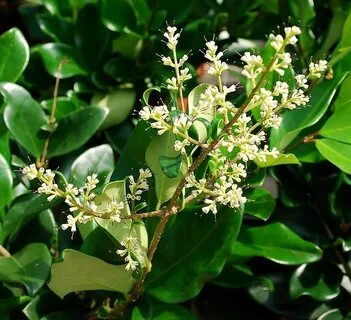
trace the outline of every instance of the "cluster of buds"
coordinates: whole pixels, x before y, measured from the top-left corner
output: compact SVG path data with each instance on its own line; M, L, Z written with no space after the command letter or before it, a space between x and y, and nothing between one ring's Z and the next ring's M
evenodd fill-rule
M310 81L319 78L327 67L327 62L323 60L316 63L311 62L306 73L295 75L295 83L288 83L279 79L291 67L292 61L291 54L284 51L288 45L296 45L301 29L295 26L284 28L284 35L269 35L270 45L276 50L269 64L265 64L261 56L245 52L241 59L245 63L242 72L253 91L246 103L244 110L228 100L228 94L236 91L235 85L228 87L222 85L221 77L223 72L229 69L227 63L221 60L224 54L218 51L218 47L213 40L206 43L205 58L209 59L210 67L208 73L216 77L217 85L208 85L199 96L199 102L186 113L181 107L172 117L166 105L155 108L146 105L140 112L142 120L150 121L152 127L158 129L158 134L172 132L176 135L175 150L188 155L193 154L194 148L201 147L205 149L215 140L215 146L208 156L210 167L206 177L197 181L192 173L186 177L187 187L192 189L191 193L193 197L203 196L204 200L203 212L217 213L217 205L227 205L233 208L237 208L243 205L246 200L243 189L244 185L243 179L247 176L246 170L248 161L266 161L267 156L277 158L280 152L275 148L270 149L266 143L266 135L264 130L268 128L279 128L282 119L281 112L286 109L290 110L307 105L309 98L306 94ZM173 59L166 57L162 58L163 64L175 68L175 77L166 82L178 84L183 81L178 69L182 64L177 64L176 47L179 37L175 27L168 27L165 36L168 40L167 45L173 52ZM204 117L210 124L215 119L217 124L215 137L213 134L204 141L197 141L189 137L188 130L198 121L203 121ZM265 79L269 73L277 73L278 80L272 88L265 83ZM249 112L255 109L255 119ZM179 61L186 61L184 57ZM174 36L177 41L173 42Z

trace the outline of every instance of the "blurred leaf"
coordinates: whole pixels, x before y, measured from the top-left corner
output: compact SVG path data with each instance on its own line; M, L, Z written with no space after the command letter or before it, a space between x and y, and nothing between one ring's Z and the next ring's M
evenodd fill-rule
M54 77L62 79L67 78L78 75L87 75L87 70L79 64L77 54L72 47L61 43L48 43L46 44L37 46L34 50L38 51L43 59L44 65L48 73ZM61 71L59 69L61 63Z
M341 142L335 140L327 139L318 139L316 142L316 146L319 151L326 159L345 172L351 175L351 145Z
M226 261L230 254L230 248L235 241L241 225L242 217L242 213L227 207L222 208L218 213L216 221L212 215L200 215L201 209L197 207L186 208L176 217L174 221L170 221L152 261L153 266L151 272L146 280L146 288L147 292L164 302L177 303L188 300L195 296L199 293L206 281L219 275Z
M297 268L290 279L290 294L294 300L303 295L308 295L319 301L326 301L335 298L340 292L340 287L343 274L339 267L326 262L315 262L317 263L304 264Z
M7 162L5 158L0 154L0 205L0 209L1 209L8 205L11 200L12 196L12 186L13 182L11 169Z
M310 263L321 259L322 251L318 246L311 242L306 241L301 238L295 233L281 223L276 223L278 222L259 227L242 228L236 243L232 245L232 252L236 255L249 258L260 256L281 264L296 265L303 263Z
M115 151L119 154L121 155L122 153L123 148L125 147L131 136L134 128L133 125L128 122L124 122L119 125L115 126L112 127L104 131L104 132L106 136L107 140Z
M9 257L0 257L0 280L11 283L19 283L24 285L28 291L30 295L34 295L44 284L49 275L51 263L51 255L46 245L39 243L32 243L22 248L20 251Z
M160 166L164 174L169 178L176 178L179 174L182 161L182 158L180 154L178 156L174 157L160 156Z
M58 121L58 125L51 137L48 152L48 157L53 157L65 154L79 148L93 136L102 124L108 113L106 109L94 106L90 106L71 113L67 116Z
M351 102L350 104L339 109L330 117L328 119L319 132L321 136L331 139L346 143L351 143Z
M122 31L126 27L133 27L135 24L135 16L131 5L131 1L125 0L102 0L101 7L101 15L102 21L107 28L113 31Z
M122 123L130 114L134 106L135 102L136 94L135 90L131 89L118 89L108 93L107 95L99 94L94 95L91 102L92 105L96 105L105 108L109 110L109 112L103 123L101 127L103 129Z
M73 30L74 26L72 22L68 19L63 18L57 15L46 14L42 14L37 16L38 23L40 28L43 32L49 36L57 43L64 43L68 45L74 45Z
M121 33L121 34L118 38L113 41L113 51L121 54L122 56L132 60L136 59L137 55L138 55L141 48L142 42L142 36L137 33L128 29Z
M351 77L349 74L342 83L339 93L333 104L333 108L334 112L346 108L350 105L351 105L351 96L350 89L349 89L351 85Z
M154 176L155 180L155 189L158 201L159 206L169 200L172 196L177 186L182 178L182 173L178 176L173 178L169 178L163 171L160 165L160 156L164 157L173 158L177 157L181 153L174 151L175 134L167 132L165 134L155 136L146 150L145 159L147 164ZM181 171L184 169L186 168L182 168Z
M268 190L261 188L255 188L253 189L249 189L248 193L245 194L247 201L244 207L244 212L252 215L262 220L267 221L270 216L273 212L275 207L275 201L271 194Z
M266 161L261 161L257 159L254 160L257 165L257 166L262 168L265 167L269 167L278 165L289 164L296 164L300 165L301 164L294 154L290 153L291 154L285 154L281 153L275 158L270 155L266 156Z
M7 298L0 298L0 315L2 316L2 320L7 318L3 318L6 314L10 313L15 310L13 309L18 309L23 305L31 301L31 297L27 296L28 295L23 295L23 296Z
M99 259L71 249L64 250L62 255L63 261L58 263L53 264L51 272L51 279L48 285L50 289L62 298L70 292L90 290L100 290L117 291L126 294L130 291L135 281L131 274L132 273L125 270L125 265L115 265L109 264Z
M72 112L77 110L78 108L77 106L70 98L66 97L58 97L56 101L56 105L55 118L57 121L65 117ZM52 111L54 99L48 99L50 100L45 100L41 102L41 106L45 109L49 111L51 113Z
M0 36L0 81L16 82L26 67L28 63L29 59L29 47L23 35L20 30L16 28L12 28Z
M16 84L8 83L2 83L0 86L1 93L5 96L6 102L6 107L4 113L4 120L9 130L17 142L27 149L26 150L34 156L38 158L41 154L43 149L45 138L40 136L41 128L43 125L47 124L48 121L46 116L39 104L31 96L26 90Z
M313 163L319 162L326 159L320 154L314 143L304 143L297 146L292 150L295 156L297 157L300 162Z

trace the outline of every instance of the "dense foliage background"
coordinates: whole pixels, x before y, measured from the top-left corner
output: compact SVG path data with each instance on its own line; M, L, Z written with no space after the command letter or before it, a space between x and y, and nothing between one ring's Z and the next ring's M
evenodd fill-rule
M291 157L281 165L255 169L251 184L257 187L250 198L255 201L246 206L242 227L237 221L228 226L228 220L206 216L201 222L187 211L179 216L165 235L156 254L145 294L126 317L132 319L298 319L341 320L350 318L351 270L349 266L351 211L351 126L351 5L350 1L274 0L267 1L205 0L43 0L19 1L2 0L0 7L0 212L0 319L114 319L114 303L120 299L119 294L108 291L85 291L70 294L61 299L47 288L52 262L58 260L63 249L72 248L115 265L120 263L115 253L118 245L101 231L83 240L77 232L74 237L58 228L64 221L65 204L55 201L48 203L46 197L30 192L36 186L24 180L19 169L31 162L49 160L49 168L58 169L68 181L83 181L86 175L96 171L103 182L124 177L138 169L151 135L143 126L134 132L136 117L134 110L141 108L144 91L152 85L161 85L169 75L161 67L159 55L165 53L160 37L168 23L182 29L181 53L191 52L188 66L194 76L194 82L203 80L203 69L207 67L199 51L204 45L204 40L217 36L231 69L226 76L225 83L240 83L240 54L245 50L262 51L269 32L285 25L299 25L303 33L293 55L302 70L312 60L324 58L330 61L330 68L321 83L311 90L312 97L308 108L294 111L284 116L282 128L270 132L270 142ZM58 99L55 126L47 125L56 87ZM211 264L212 256L226 248L232 253L220 263ZM236 234L239 227L240 231L236 243L225 242L224 232ZM51 141L44 159L42 152L48 134ZM156 103L161 97L154 93L148 98L150 104ZM84 272L78 268L74 276ZM195 235L187 242L189 233Z

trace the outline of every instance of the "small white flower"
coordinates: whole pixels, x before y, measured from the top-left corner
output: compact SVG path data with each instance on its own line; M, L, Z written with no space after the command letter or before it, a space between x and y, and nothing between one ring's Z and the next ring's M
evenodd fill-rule
M308 87L307 83L307 79L305 75L301 74L299 74L295 76L296 83L299 89L300 88L307 89Z
M32 180L38 177L38 171L35 164L31 164L31 165L26 167L22 169L22 173L27 176L29 180Z
M320 78L322 74L327 68L327 61L325 60L321 60L316 63L311 62L309 65L309 77L313 79Z
M62 224L61 227L64 230L68 229L69 228L70 228L72 233L76 232L76 223L77 219L71 215L68 215L67 218L67 222L66 224Z
M78 195L78 189L71 184L70 183L66 185L66 187L65 191L67 195Z
M96 188L97 183L99 183L99 180L97 178L97 174L93 173L95 174L90 175L92 176L87 176L86 181L87 179L87 183L85 185L87 189L91 190L95 188Z

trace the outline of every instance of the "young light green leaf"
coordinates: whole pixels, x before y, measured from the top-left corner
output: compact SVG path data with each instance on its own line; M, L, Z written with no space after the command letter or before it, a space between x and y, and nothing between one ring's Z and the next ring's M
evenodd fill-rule
M29 48L28 44L20 30L16 28L12 28L0 36L0 81L3 82L16 82L26 67L28 63L29 59Z
M320 130L319 132L323 137L328 138L342 142L347 143L351 143L351 100L350 104L338 109L326 122Z
M303 295L308 295L319 301L324 301L332 299L339 295L341 283L343 276L343 272L336 266L326 262L315 262L317 263L304 264L297 268L290 279L289 291L292 298L295 299Z
M275 201L271 194L268 190L261 188L250 189L246 195L248 201L245 203L244 210L245 213L248 213L262 220L267 221L270 216L273 212L275 207Z
M280 153L276 158L271 155L266 156L266 161L261 161L257 159L254 160L258 167L262 168L269 167L286 164L296 164L300 165L301 164L294 154L286 154Z
M20 144L31 154L36 157L40 156L44 147L45 136L41 132L41 127L46 124L48 121L46 116L39 104L31 96L26 90L16 84L8 83L2 83L0 86L0 91L4 96L6 101L6 105L4 113L4 120L6 125L16 141Z
M293 265L304 263L309 263L320 260L322 256L322 250L316 245L301 238L283 224L276 222L264 226L256 227L242 228L237 241L232 247L233 253L237 256L249 258L258 256L266 258L280 264Z
M4 157L3 157L1 153L0 154L0 206L0 210L7 206L11 200L12 196L12 187L13 181L11 169Z
M173 178L169 178L163 171L160 165L160 158L161 156L170 158L179 156L179 152L174 151L175 134L167 132L162 135L154 137L152 141L148 147L146 151L145 159L148 166L152 172L154 176L155 180L155 189L158 200L159 205L169 200L172 196L178 184L182 178L182 174L178 175L179 176ZM185 168L181 168L181 172Z
M97 176L101 184L106 184L109 180L114 169L114 156L112 148L108 144L104 144L87 150L83 153L72 163L70 179L75 185L80 187L83 186L86 180L86 177L95 173Z
M62 79L67 78L78 75L85 75L88 73L82 65L78 63L79 59L77 54L72 47L61 43L48 43L43 45L40 45L34 48L34 52L35 51L39 52L43 60L44 65L48 73L54 77ZM61 65L61 71L59 67L59 66Z
M179 174L182 161L181 153L178 156L174 157L160 156L160 166L164 174L169 178L176 178Z
M57 123L58 125L51 137L48 152L48 157L53 157L65 154L77 149L89 140L99 128L108 114L108 110L93 105L71 113L68 116L63 118Z
M173 303L177 303L188 300L197 295L200 291L208 279L218 276L230 254L231 247L235 241L241 225L242 217L242 212L225 207L217 213L216 219L211 215L205 215L201 214L201 208L197 207L184 208L182 213L175 218L165 232L152 262L153 266L151 272L146 280L146 288L147 292L164 302Z
M43 286L49 275L51 263L51 256L47 246L41 243L31 243L20 250L10 257L0 257L0 280L10 283L24 284L29 294L33 295Z
M316 141L316 146L318 150L326 159L345 172L351 175L351 145L339 141L328 139L320 139Z
M50 289L62 298L69 293L76 291L95 290L102 290L115 291L127 294L131 289L135 282L130 271L125 271L125 265L115 265L109 264L99 259L71 249L64 250L62 255L63 261L58 263L53 264L51 271L51 279L48 285Z

